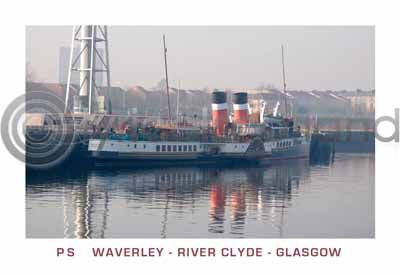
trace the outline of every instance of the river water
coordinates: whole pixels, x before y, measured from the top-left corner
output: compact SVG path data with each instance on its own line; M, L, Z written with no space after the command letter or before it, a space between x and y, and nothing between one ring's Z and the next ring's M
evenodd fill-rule
M337 154L333 163L312 165L306 160L288 161L255 167L242 167L220 168L201 167L107 170L67 168L63 171L56 171L36 174L28 173L26 183L26 237L31 238L373 238L375 234L374 187L375 158L373 154Z

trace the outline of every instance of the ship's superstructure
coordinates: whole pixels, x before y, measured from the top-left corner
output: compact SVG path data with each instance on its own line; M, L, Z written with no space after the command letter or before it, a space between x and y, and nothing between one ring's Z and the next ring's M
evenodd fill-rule
M206 128L196 127L181 127L144 126L134 129L128 129L119 133L103 133L97 138L90 139L88 148L93 158L98 161L134 161L138 162L149 161L162 161L166 162L181 161L211 162L226 161L258 161L264 159L279 159L308 157L309 151L309 143L299 129L294 129L294 120L282 117L277 110L272 114L264 114L258 123L250 123L246 92L235 93L233 99L233 122L228 121L228 105L225 91L214 91L212 95L212 121L210 126Z

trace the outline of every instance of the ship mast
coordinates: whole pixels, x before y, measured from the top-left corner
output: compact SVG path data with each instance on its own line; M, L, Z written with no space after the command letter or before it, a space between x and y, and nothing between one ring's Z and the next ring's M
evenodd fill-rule
M177 112L176 110L177 124L179 121L179 103L180 87L180 81L178 81L178 85L177 98Z
M282 55L282 64L283 80L283 90L284 96L285 112L285 117L287 117L287 110L288 108L287 103L286 86L286 81L285 70L284 53L284 49L283 45L281 45Z
M163 35L163 39L164 53L165 73L166 81L167 101L168 101L168 113L169 123L171 123L171 113L170 106L169 89L168 75L167 64L167 50L165 40L165 35Z
M177 98L177 103L176 118L176 125L177 133L179 136L179 103L180 87L180 81L178 81L178 85Z

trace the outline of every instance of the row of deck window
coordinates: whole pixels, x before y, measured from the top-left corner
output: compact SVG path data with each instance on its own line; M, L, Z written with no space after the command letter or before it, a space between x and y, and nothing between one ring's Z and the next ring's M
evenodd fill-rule
M287 147L291 145L291 141L282 141L277 143L277 147L280 148Z
M135 145L133 146L135 149L139 147L138 146L137 144L133 144ZM143 144L143 148L146 149L146 144ZM110 143L110 146L114 146L114 143ZM127 144L127 147L131 147L131 144Z
M156 145L156 151L159 152L196 152L197 150L197 145Z

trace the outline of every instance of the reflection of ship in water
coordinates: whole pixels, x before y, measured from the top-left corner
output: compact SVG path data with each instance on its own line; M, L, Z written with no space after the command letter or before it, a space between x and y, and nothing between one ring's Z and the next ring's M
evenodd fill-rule
M306 167L306 163L302 161L295 161L290 165L274 166L267 169L263 168L252 168L237 170L226 170L216 175L210 185L209 233L224 233L225 229L224 222L230 223L230 234L239 235L244 235L246 220L249 217L256 217L257 220L261 220L267 217L279 230L281 234L284 213L289 205L292 197L292 189L297 189L300 184L300 179L306 177L308 173Z
M209 219L209 232L214 233L223 233L224 231L225 212L226 202L226 187L222 184L218 183L218 174L212 177L212 180L209 194L210 206L208 213Z
M63 192L64 238L106 238L107 229L110 224L108 213L119 198L126 202L125 207L134 205L144 211L149 208L157 209L160 217L160 237L169 237L169 225L174 223L176 216L187 217L188 211L208 217L208 232L216 237L221 236L225 233L240 237L246 232L246 222L262 221L270 223L281 234L285 211L290 206L292 195L299 187L304 178L308 176L309 171L308 162L299 160L275 166L263 167L227 169L217 168L172 168L141 170L119 170L103 171L95 170L76 175L68 175L66 180L49 181L53 189L53 182L58 182L57 190ZM47 188L35 189L35 179L28 179L27 192L45 192ZM44 182L41 176L40 183Z
M47 173L31 173L27 179L27 184L26 188L27 196L32 195L40 196L40 193L54 192L48 190L53 190L62 194L61 208L63 219L63 229L62 236L65 238L90 238L94 237L101 238L105 238L105 230L107 227L107 218L110 201L110 190L105 190L106 186L90 183L88 175L85 171L76 171L71 174L69 172L61 173L55 176Z

